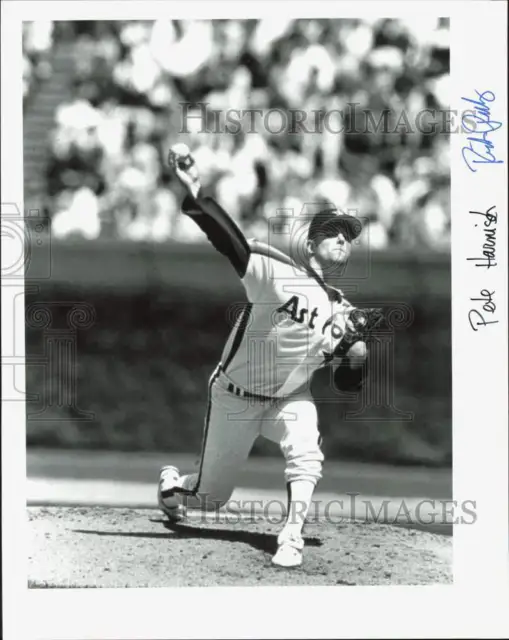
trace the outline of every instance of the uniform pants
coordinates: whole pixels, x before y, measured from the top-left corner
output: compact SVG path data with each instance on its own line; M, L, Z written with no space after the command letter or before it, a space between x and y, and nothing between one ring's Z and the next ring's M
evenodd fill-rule
M286 484L295 480L310 480L316 485L321 476L323 457L321 450L316 407L309 388L285 399L267 400L238 396L228 390L229 380L219 366L210 379L208 405L205 421L199 472L182 477L182 486L184 492L182 499L185 506L207 510L216 510L228 501L237 483L239 475L256 439L260 436L279 444L286 461L285 476Z

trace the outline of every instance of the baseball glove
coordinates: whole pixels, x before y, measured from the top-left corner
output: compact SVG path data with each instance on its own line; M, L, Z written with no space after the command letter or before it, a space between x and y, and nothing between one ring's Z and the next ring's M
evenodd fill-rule
M355 342L359 339L365 340L369 338L376 328L380 325L384 318L382 309L378 308L371 308L363 309L353 308L349 315L349 319L355 328L355 333L352 334Z
M360 341L368 343L375 329L380 325L384 318L382 310L377 308L370 308L364 309L352 308L349 314L347 324L347 331L343 339L339 344L334 353L334 357L340 357L341 360L335 369L334 378L334 385L336 389L340 391L355 392L360 390L363 386L366 380L367 370L366 366L360 367L353 369L350 366L350 358L346 355L350 349L355 343Z
M347 330L343 339L338 346L334 354L336 356L341 356L346 354L353 344L360 341L369 342L375 329L381 324L384 318L383 311L379 308L371 308L361 309L353 307L348 315Z

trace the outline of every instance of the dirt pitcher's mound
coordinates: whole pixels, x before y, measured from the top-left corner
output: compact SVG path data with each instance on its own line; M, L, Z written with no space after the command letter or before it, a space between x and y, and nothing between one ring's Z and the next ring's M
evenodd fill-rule
M273 526L266 518L231 516L190 517L185 523L169 524L158 511L142 509L34 507L28 509L31 538L28 579L30 587L127 587L269 585L354 585L431 584L452 583L452 538L389 525L347 522L342 524L314 523L306 527L304 560L301 568L285 570L273 567L270 561L275 548L279 524Z

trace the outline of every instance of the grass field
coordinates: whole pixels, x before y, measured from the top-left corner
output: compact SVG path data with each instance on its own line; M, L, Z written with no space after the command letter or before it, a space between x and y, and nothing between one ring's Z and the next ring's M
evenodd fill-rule
M226 514L220 518L210 516L207 521L192 514L187 520L177 524L168 523L158 510L102 507L28 507L30 529L29 588L206 586L263 585L415 585L446 584L452 582L452 537L387 524L347 522L335 525L318 520L307 525L305 532L306 545L303 565L296 569L281 569L271 566L270 559L275 549L278 527L260 515L239 520L239 515Z

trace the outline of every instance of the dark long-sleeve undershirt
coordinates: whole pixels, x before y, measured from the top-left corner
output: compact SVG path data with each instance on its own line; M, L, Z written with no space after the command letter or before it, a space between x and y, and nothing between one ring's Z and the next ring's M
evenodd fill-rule
M182 211L194 220L203 231L211 243L217 251L228 258L235 269L240 278L244 277L251 254L251 250L245 236L237 225L226 212L213 198L199 195L196 199L188 195L182 205Z

